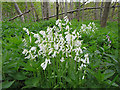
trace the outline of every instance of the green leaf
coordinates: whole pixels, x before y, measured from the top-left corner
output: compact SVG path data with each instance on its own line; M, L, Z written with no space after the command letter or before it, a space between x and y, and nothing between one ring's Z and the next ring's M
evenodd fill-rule
M100 67L100 60L96 60L98 61L94 63L91 63L92 70L93 69Z
M112 84L112 86L118 87L119 85L114 82L112 83L112 81L108 80L104 82L108 83L107 84L111 85L111 82Z
M117 84L115 82L119 76L118 74L111 82L108 87L108 89L111 85L115 86Z
M106 66L116 66L112 63L107 63L106 61Z
M104 52L104 48L100 47L99 48Z
M37 77L33 77L31 78L30 78L26 80L25 81L25 85L28 86L33 87L37 87L39 83L40 79Z
M3 67L7 69L14 67L16 67L17 63L18 62L12 61L10 62L9 62Z
M116 63L115 66L118 73L120 74L120 63Z
M103 72L104 76L103 81L109 78L114 75L115 72L112 70L105 70L104 74Z
M72 85L73 82L72 81L69 77L63 77L68 83Z
M92 75L96 77L96 75L94 71L88 68L86 68L88 72L92 74Z
M103 54L111 58L117 63L119 62L115 59L115 56L108 54L105 53Z
M54 88L58 88L59 86L59 84L58 84L54 86Z
M14 79L19 80L25 80L27 78L23 72L19 72L10 74L8 75L12 76Z
M103 77L103 75L102 75L100 70L98 68L98 72L94 72L93 70L87 68L88 72L92 74L98 81L101 81Z
M22 87L22 89L29 88L33 88L35 86L31 85L27 85L27 86Z
M6 81L2 83L2 88L9 88L15 81L16 80L12 81Z

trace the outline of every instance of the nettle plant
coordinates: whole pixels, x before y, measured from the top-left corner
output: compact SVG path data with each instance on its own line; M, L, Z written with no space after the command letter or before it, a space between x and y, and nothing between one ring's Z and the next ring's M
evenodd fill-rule
M36 34L32 32L30 32L27 28L23 28L27 33L28 36L25 37L23 41L25 47L22 53L25 55L25 59L36 62L39 61L40 61L40 65L43 70L43 71L50 70L51 67L51 73L56 67L56 72L62 71L60 73L68 68L75 71L81 71L85 74L82 74L81 79L84 79L86 71L81 68L86 68L89 63L89 55L88 55L86 47L83 47L83 43L82 45L83 40L81 40L81 36L82 37L80 33L83 28L82 27L80 31L74 30L71 27L71 23L66 16L65 18L64 16L64 20L57 19L59 20L56 21L56 25L55 25L51 28L52 27L48 27L46 31L41 30L40 32ZM92 27L89 25L90 26L86 29L91 29L96 27ZM32 67L32 62L31 65Z

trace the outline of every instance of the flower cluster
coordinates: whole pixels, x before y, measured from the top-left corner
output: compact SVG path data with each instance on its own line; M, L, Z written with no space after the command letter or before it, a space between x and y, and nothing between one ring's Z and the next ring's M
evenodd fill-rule
M67 62L68 57L69 58L71 58L75 61L82 64L81 65L79 68L80 70L82 67L86 67L86 63L89 64L89 59L88 54L82 51L87 49L84 47L82 47L82 41L84 40L80 40L81 36L78 31L74 30L72 33L71 30L73 28L70 28L71 23L69 21L67 17L68 16L64 17L64 21L63 21L59 19L56 22L56 26L55 24L52 28L48 27L46 31L41 30L40 32L36 34L32 32L29 32L28 29L24 28L24 29L27 33L31 37L35 39L36 48L35 46L29 48L31 49L27 50L29 49L24 49L22 53L25 54L25 59L30 59L35 60L36 57L41 56L45 61L41 63L41 67L45 70L47 66L47 64L51 64L53 62L52 59L57 57L58 55L60 59L61 64L63 62ZM30 37L30 41L30 43L32 39ZM24 38L23 43L25 40Z
M109 43L108 47L109 45L110 47L111 42L110 37L107 35L106 34L106 38Z
M82 24L80 31L82 33L83 32L87 34L91 34L89 33L92 32L94 33L97 28L96 27L94 22L91 23L91 21L88 25L87 27L85 24Z

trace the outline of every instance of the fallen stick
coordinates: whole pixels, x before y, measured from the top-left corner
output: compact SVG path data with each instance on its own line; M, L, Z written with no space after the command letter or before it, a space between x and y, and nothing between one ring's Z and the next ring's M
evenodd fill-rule
M31 9L23 13L12 18L7 21L15 20L14 19L23 15L30 12L33 8L31 8Z
M100 9L105 7L96 7L98 8L94 7L87 7L86 9L85 7L84 10L95 9ZM83 9L83 8L79 9L78 9L67 11L67 13L71 13L76 12L79 10L82 11ZM56 15L51 15L53 16L49 16L49 18L56 17ZM120 7L120 6L111 6L113 7L109 7L111 8ZM62 15L66 13L63 13L65 12L61 13L58 15ZM45 16L43 19L47 19Z

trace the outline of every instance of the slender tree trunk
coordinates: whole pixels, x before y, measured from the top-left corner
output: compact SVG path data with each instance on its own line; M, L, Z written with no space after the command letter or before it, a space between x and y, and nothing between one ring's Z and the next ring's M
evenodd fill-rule
M25 2L25 11L29 11L28 10L27 0ZM30 18L29 13L28 12L26 15L27 19L28 22Z
M46 11L47 15L45 16L47 16L47 20L49 20L49 14L48 3L50 2L46 2L46 8L47 6Z
M39 21L38 15L33 3L31 1L31 7L32 7L34 11L33 10L33 14L35 10L35 15L33 16L36 16L37 20L34 21Z
M51 16L51 4L52 3L48 2L48 6L49 16Z
M12 11L10 16L14 16L14 6L11 2L11 11Z
M103 0L101 1L101 5L100 14L100 22L102 18L102 10L103 4Z
M35 14L33 9L32 8L31 12L33 16L32 18L35 23L36 21L36 19ZM31 3L31 7L33 8L32 4L32 0Z
M79 23L80 15L80 9L79 11L80 8L80 0L79 1L79 2L76 2L76 7L78 10L76 13L76 18L78 21Z
M43 14L43 18L47 18L46 17L45 8L46 10L45 6L45 2L44 1L42 6Z
M63 12L64 8L64 4L63 0L62 0L61 5L62 6L61 10L62 14L64 11ZM61 20L63 17L63 15L61 15Z
M60 2L59 7L60 13L62 13L62 2ZM62 19L62 16L60 16L60 19Z
M95 16L95 20L99 19L98 18L98 11L99 10L95 9L95 14L94 12ZM98 7L99 2L95 2L95 7Z
M106 25L109 12L109 10L111 2L105 2L105 6L103 14L101 23L101 27L105 27Z
M14 1L14 5L16 10L18 14L23 14L22 13L18 6L15 0L12 1ZM24 16L22 15L21 18L22 22L24 22Z
M84 3L83 5L82 16L82 23L84 19ZM84 2L84 0L83 0L83 4Z
M44 11L43 6L43 2L41 2L41 6L42 16L42 20L44 17Z
M70 10L73 10L73 0L70 0ZM73 13L71 13L70 16L70 20L74 19L73 18Z
M53 6L53 15L55 15L55 8L56 4L55 6L56 3L54 1Z
M48 2L43 2L44 15L45 19L46 17L48 21L49 19L49 13L48 6Z
M67 0L65 0L65 16L67 16L67 6L68 8L67 4Z
M112 20L113 22L113 19L115 8L117 2L115 2L114 7L112 11L111 21Z
M75 8L78 9L78 5L76 1L75 4ZM77 18L77 12L79 11L77 11L74 18L78 19Z
M58 0L56 0L56 20L58 20L59 16L59 9Z

